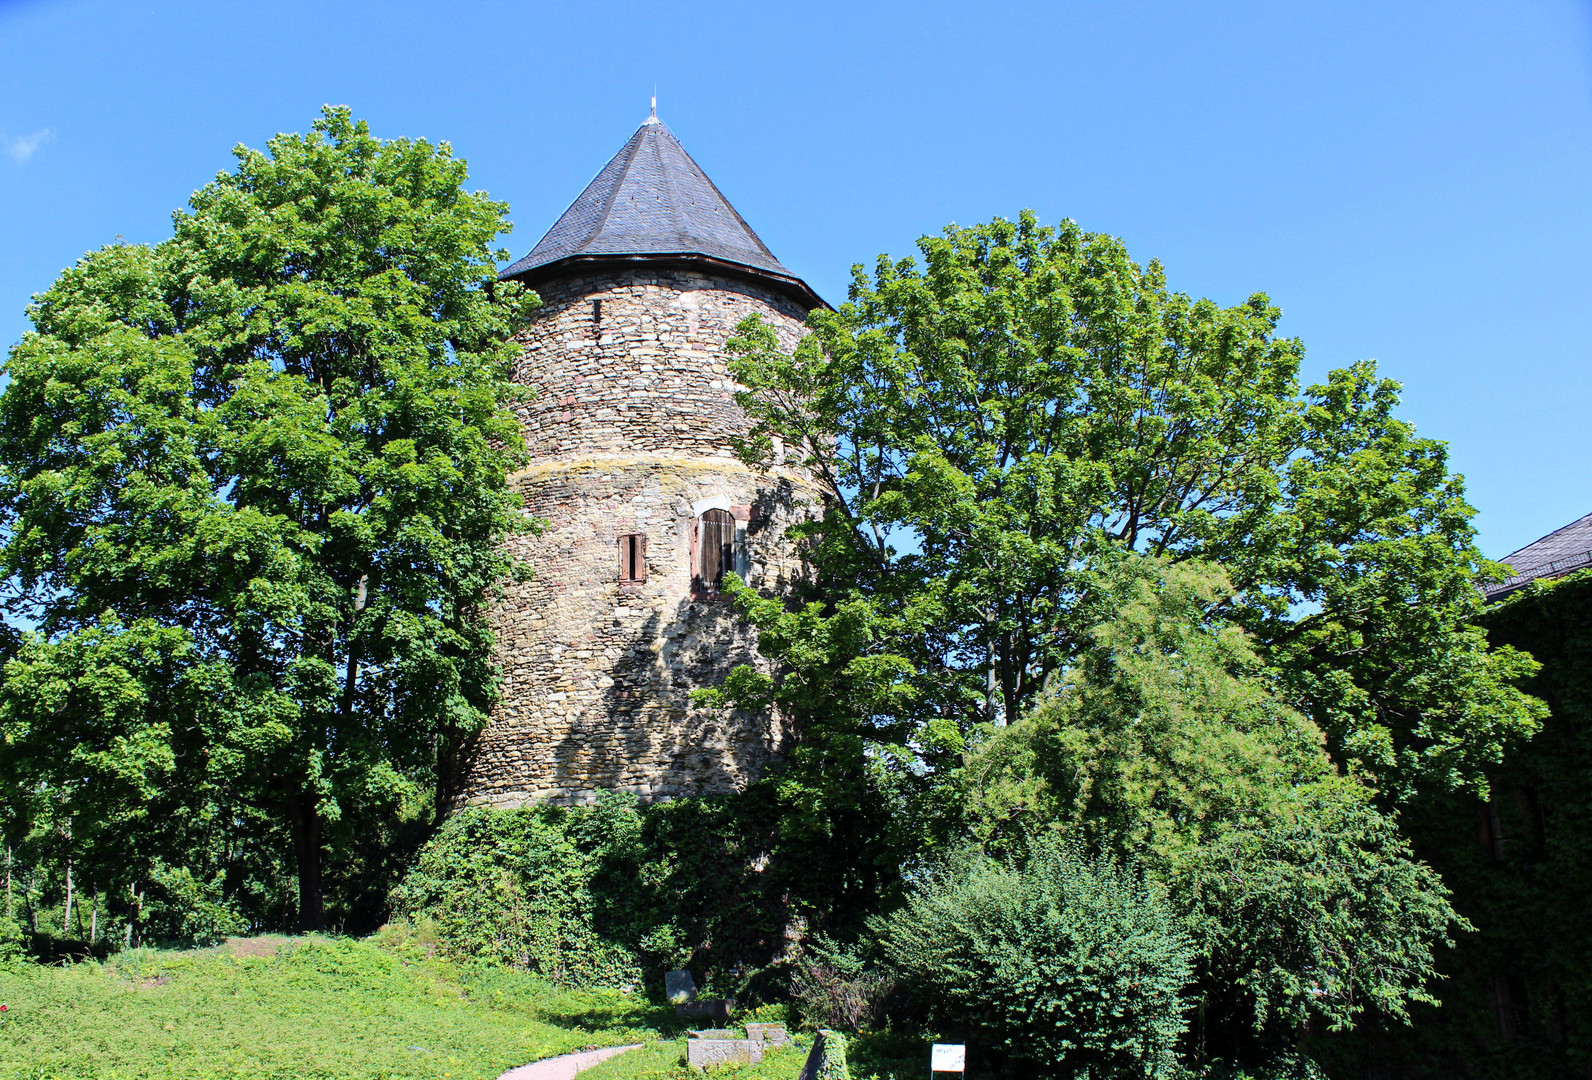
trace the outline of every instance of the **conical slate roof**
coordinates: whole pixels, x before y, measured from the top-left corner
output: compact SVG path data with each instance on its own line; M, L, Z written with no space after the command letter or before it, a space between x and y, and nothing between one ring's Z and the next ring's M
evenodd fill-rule
M1498 599L1524 586L1533 580L1557 577L1592 566L1592 513L1518 550L1500 561L1509 565L1513 574L1502 582L1487 586L1484 591L1489 600Z
M704 262L727 266L776 282L814 307L821 303L812 290L780 263L661 121L651 115L551 228L531 252L500 273L501 278L544 277L577 263L629 262L638 260Z

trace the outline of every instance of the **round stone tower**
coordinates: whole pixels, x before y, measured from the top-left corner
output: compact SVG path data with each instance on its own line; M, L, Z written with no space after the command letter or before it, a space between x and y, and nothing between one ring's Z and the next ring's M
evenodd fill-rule
M502 273L535 289L544 302L523 341L516 377L536 394L520 411L532 462L515 478L530 514L547 522L540 536L515 538L512 552L534 568L533 582L510 586L493 613L503 679L502 700L465 766L461 793L467 801L512 807L533 801L584 802L607 790L629 791L650 799L737 789L754 777L783 741L776 718L692 708L690 691L717 683L736 663L758 663L753 636L719 593L723 573L734 570L760 590L782 592L802 569L784 534L791 522L819 511L820 494L805 474L778 464L772 473L753 472L733 456L731 438L747 430L725 362L723 344L744 317L758 313L790 347L819 298L779 263L656 116L649 118L530 253Z

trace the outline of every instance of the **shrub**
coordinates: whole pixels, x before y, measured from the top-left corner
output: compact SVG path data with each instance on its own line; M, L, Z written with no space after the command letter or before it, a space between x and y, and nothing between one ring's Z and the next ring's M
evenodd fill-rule
M208 881L187 867L169 865L157 860L150 872L145 902L142 907L142 933L148 938L159 941L204 943L247 932L249 922L224 895L224 872L218 870Z
M967 1029L970 1035L1034 1076L1107 1078L1167 1075L1174 1067L1173 1048L1185 1028L1183 990L1191 976L1192 947L1159 892L1141 877L1104 858L1086 859L1073 847L1047 839L1037 843L1021 866L1006 866L975 847L960 851L914 885L903 909L870 923L896 976L922 998L933 1020Z
M0 967L22 961L25 955L25 935L23 926L18 920L0 914Z
M856 949L843 946L821 935L816 935L807 942L801 955L794 965L790 990L804 1020L809 1026L857 1031L877 1030L881 1025L888 1005L895 992L895 981L889 973L870 963Z
M1213 614L1233 593L1215 567L1134 559L1120 566L1086 652L1031 714L1000 730L972 755L964 774L969 827L988 847L1020 855L1029 836L1049 834L1132 858L1167 888L1169 900L1198 946L1197 987L1200 1053L1249 1065L1298 1047L1306 1032L1349 1029L1369 1013L1399 1021L1411 1002L1430 1002L1437 953L1459 921L1435 872L1414 857L1395 816L1378 806L1378 792L1335 767L1320 730L1278 693L1279 675L1264 665L1246 634Z
M637 956L623 945L597 933L591 883L599 867L595 858L572 842L566 810L544 806L511 811L470 808L452 816L423 851L392 897L397 915L434 923L446 950L453 955L481 959L530 970L558 983L586 985L624 985L640 980Z
M642 808L633 796L615 794L580 808L466 809L452 816L424 848L391 899L394 914L420 923L430 919L445 953L512 965L569 985L660 985L663 970L690 966L704 989L744 1000L783 981L785 973L765 969L784 949L788 915L787 880L766 867L768 849L743 796L681 799Z

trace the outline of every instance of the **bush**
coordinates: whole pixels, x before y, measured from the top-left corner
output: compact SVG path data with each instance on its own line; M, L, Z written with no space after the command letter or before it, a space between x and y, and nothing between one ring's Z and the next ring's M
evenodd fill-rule
M838 1028L850 1031L878 1030L895 990L895 981L889 973L870 963L856 950L842 946L821 935L815 935L806 944L794 967L791 983L791 993L806 1024L816 1028Z
M1319 729L1278 693L1279 674L1264 665L1247 636L1214 613L1233 593L1217 567L1130 559L1119 567L1086 651L1031 714L998 731L971 756L964 774L968 827L987 847L1019 858L1030 836L1051 835L1128 857L1166 887L1170 904L1195 942L1200 1054L1250 1067L1296 1048L1309 1032L1347 1029L1372 1015L1399 1021L1411 1002L1430 1002L1437 955L1452 928L1463 927L1436 873L1414 857L1395 816L1378 806L1379 795L1357 776L1338 772Z
M767 844L742 796L681 799L642 808L632 795L607 795L593 805L567 809L545 806L506 810L470 808L453 815L424 848L391 899L394 914L420 923L433 922L444 952L527 969L567 985L660 986L663 970L690 966L705 991L746 1000L775 990L789 975L769 966L784 952L789 903L787 881L767 865Z
M888 961L903 984L921 995L934 1021L968 1030L968 1034L1038 1077L1143 1077L1167 1075L1176 1068L1172 1052L1185 1027L1183 990L1192 975L1192 948L1158 890L1105 858L1084 859L1074 847L1048 840L1036 843L1023 865L1010 868L976 848L964 849L915 884L903 909L871 922Z
M597 932L591 883L598 870L597 859L572 842L566 810L544 806L512 811L469 808L451 817L424 850L392 898L397 915L434 922L448 953L531 970L555 982L582 985L621 985L638 983L641 974L635 952Z
M0 967L23 960L25 956L25 932L22 924L14 918L0 915Z
M141 931L147 938L160 941L206 943L249 931L249 922L224 895L224 872L218 870L208 881L187 867L172 867L158 860L150 872L146 898L143 906Z
M1214 1051L1247 1059L1287 1053L1305 1031L1348 1031L1369 1011L1385 1022L1407 1021L1408 1002L1435 1002L1427 986L1435 974L1435 945L1447 942L1446 928L1456 917L1436 872L1413 858L1394 818L1375 809L1363 787L1351 779L1332 777L1296 788L1290 801L1259 822L1235 824L1171 866L1168 879L1171 896L1199 947L1202 1000L1207 1018L1227 1018L1224 1031L1211 1023L1205 1042Z

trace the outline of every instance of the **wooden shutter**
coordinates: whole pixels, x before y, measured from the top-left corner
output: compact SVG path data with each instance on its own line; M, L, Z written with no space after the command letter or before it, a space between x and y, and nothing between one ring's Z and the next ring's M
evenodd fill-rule
M646 552L646 536L640 533L620 535L617 540L618 568L617 579L622 582L643 582L647 580Z
M705 593L716 593L721 591L724 573L733 569L733 552L735 529L734 519L729 512L721 509L714 509L704 512L700 520L698 576L701 590Z

